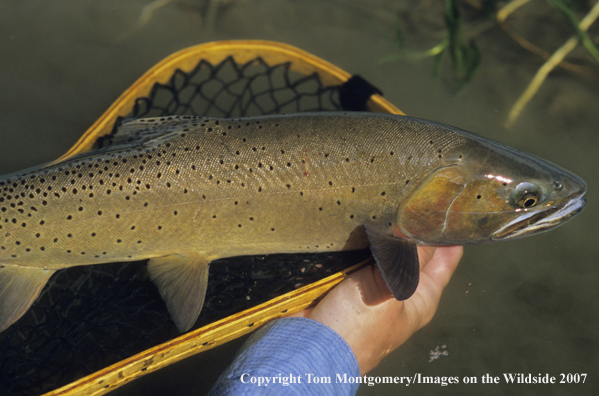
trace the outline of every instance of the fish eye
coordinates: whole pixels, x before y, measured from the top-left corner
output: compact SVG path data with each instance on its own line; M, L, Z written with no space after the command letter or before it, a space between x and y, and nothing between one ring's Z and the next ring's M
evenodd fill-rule
M533 207L537 204L541 197L540 189L534 184L527 182L523 182L516 186L514 193L514 201L519 207L528 209Z
M526 208L530 208L536 205L536 204L538 200L537 196L532 195L525 197L520 203L522 207Z

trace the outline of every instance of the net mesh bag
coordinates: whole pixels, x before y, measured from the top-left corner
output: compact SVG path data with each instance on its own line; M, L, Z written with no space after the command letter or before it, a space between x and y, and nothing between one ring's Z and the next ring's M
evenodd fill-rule
M30 310L19 320L0 335L0 395L37 395L50 391L179 335L156 288L149 279L145 261L75 267L57 271ZM173 115L192 115L216 117L239 117L301 112L354 110L374 91L359 80L356 89L346 85L325 85L319 73L304 74L293 70L291 61L268 64L261 56L242 62L236 61L232 55L215 63L205 59L198 59L195 66L187 72L177 68L166 83L154 83L147 95L135 98L128 114L118 116L107 129L113 132L124 119ZM357 263L370 255L367 250L354 252L236 257L218 260L211 264L209 285L204 307L194 329L261 303ZM94 140L94 147L102 146L103 140L111 138L109 134Z

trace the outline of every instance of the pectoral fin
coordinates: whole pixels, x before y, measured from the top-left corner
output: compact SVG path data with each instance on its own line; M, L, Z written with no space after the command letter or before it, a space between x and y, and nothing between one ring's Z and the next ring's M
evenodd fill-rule
M173 254L167 256L149 259L148 268L150 277L159 289L161 295L165 302L173 320L181 333L190 329L196 321L203 306L208 281L209 261L198 255Z
M19 319L31 306L38 296L50 277L56 271L36 268L21 267L4 265L0 264L0 332L3 331Z
M417 251L417 245L413 242L395 237L379 231L366 224L365 228L370 244L371 251L383 278L387 286L397 300L405 300L411 297L417 288L419 281L420 266Z

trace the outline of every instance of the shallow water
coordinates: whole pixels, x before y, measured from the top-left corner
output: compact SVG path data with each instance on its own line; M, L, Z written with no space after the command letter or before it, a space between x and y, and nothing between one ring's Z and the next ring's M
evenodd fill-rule
M377 60L395 51L395 47L381 36L376 27L392 30L395 9L422 11L422 2L361 1L305 1L257 0L218 2L213 17L205 2L174 1L156 10L146 26L135 27L145 1L109 1L47 2L39 0L0 4L0 52L2 56L0 88L0 175L52 160L64 153L78 138L133 81L162 58L184 47L214 40L233 39L265 39L286 42L321 57L351 73L359 74L384 91L385 97L408 114L461 127L537 155L576 172L587 181L589 205L579 217L557 230L522 240L483 246L467 247L461 264L445 292L435 319L372 372L371 376L440 376L477 377L479 384L440 385L379 385L360 388L358 394L528 394L588 394L599 385L599 309L597 299L599 275L596 221L599 217L595 203L598 165L599 78L554 71L511 130L503 128L509 109L543 62L518 46L498 28L490 28L475 38L482 53L482 66L473 81L457 96L431 77L432 62L377 64ZM134 382L115 394L162 394L166 391L192 395L205 393L237 348L238 341L191 359L188 364L165 368L162 374ZM560 373L588 373L585 384L538 385L480 384L481 375L501 376L505 373L547 374L560 378ZM540 25L537 38L556 48L568 37L567 28ZM414 28L408 30L408 43L415 48L427 48L437 43L441 36ZM429 351L444 345L449 354L429 363ZM441 19L423 12L419 23L433 28ZM544 29L554 32L549 38Z

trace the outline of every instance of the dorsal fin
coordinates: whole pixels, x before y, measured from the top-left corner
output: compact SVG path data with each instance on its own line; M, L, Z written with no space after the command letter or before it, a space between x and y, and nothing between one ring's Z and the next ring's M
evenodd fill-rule
M65 159L60 162L54 162L48 165L54 165L67 162L78 161L89 157L108 152L136 148L148 148L162 143L184 133L184 129L195 127L206 118L194 116L170 116L164 117L137 119L123 122L112 135L109 135L98 138L94 144L97 147L89 151L81 153Z
M136 146L143 146L145 147L159 143L181 133L183 129L194 126L205 119L203 117L189 116L170 116L166 117L144 118L125 121L118 127L115 133L102 140L102 148L107 147L114 149L123 146L127 147Z

